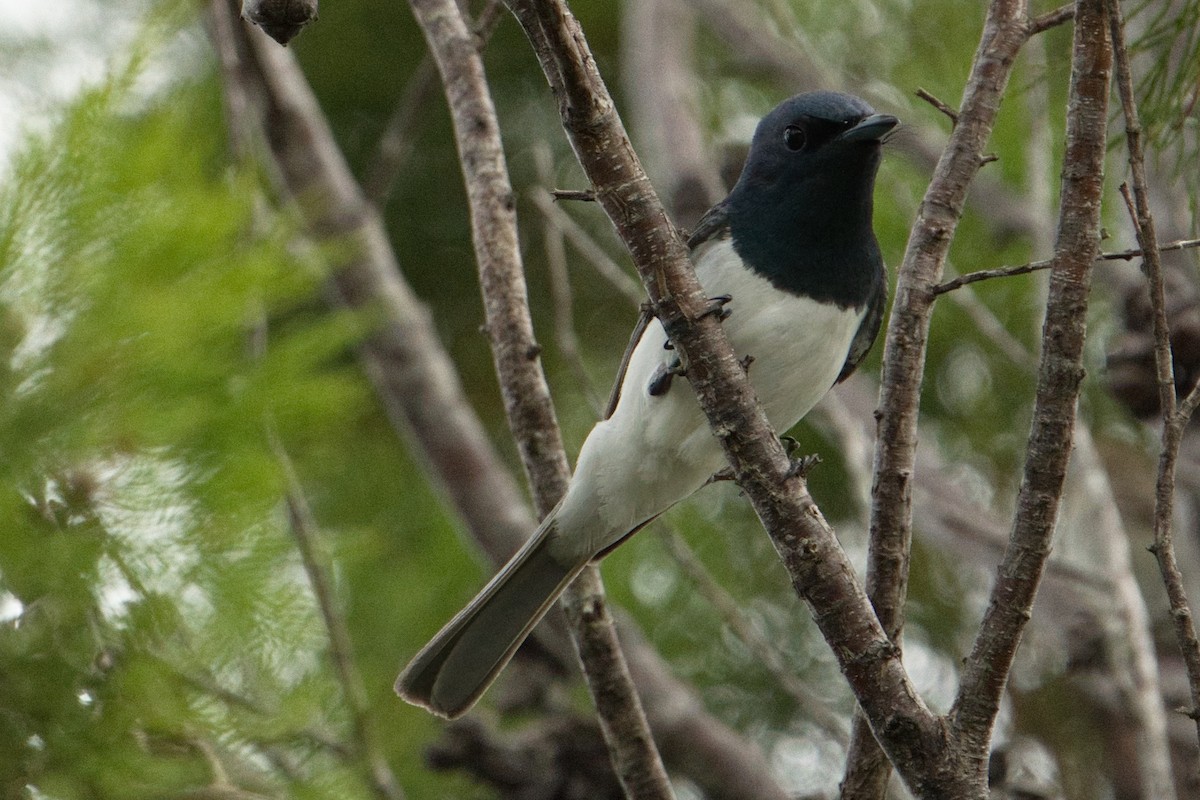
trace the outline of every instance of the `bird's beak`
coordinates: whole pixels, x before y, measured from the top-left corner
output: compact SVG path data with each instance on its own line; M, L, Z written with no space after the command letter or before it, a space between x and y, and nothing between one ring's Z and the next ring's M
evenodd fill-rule
M853 127L847 130L838 137L841 141L859 141L864 142L879 141L889 132L899 124L899 120L895 116L884 114L874 114L864 118Z

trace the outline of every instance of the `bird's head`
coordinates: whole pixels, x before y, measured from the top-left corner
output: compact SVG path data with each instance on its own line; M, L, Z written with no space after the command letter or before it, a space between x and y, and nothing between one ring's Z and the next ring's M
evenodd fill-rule
M870 194L879 162L882 140L899 122L894 116L876 113L865 101L851 95L837 92L821 91L797 95L783 102L763 118L758 124L744 168L731 199L751 205L777 203L781 201L823 203Z
M785 101L760 120L743 170L726 203L735 246L743 258L759 271L775 279L843 263L849 259L879 259L871 224L873 188L884 138L899 124L896 117L877 113L868 103L854 96L838 92L823 91L800 94Z

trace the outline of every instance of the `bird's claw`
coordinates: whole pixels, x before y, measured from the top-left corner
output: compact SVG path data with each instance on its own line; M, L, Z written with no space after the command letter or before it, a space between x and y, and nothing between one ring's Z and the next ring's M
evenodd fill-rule
M669 363L660 365L650 380L647 389L648 394L653 397L661 396L668 391L675 376L686 376L686 370L683 366L680 359L674 358Z
M709 298L705 310L700 314L700 318L712 315L715 315L718 321L722 321L730 317L731 311L725 306L732 301L732 295L724 294Z
M817 464L821 463L821 457L817 454L810 454L802 456L798 458L792 458L791 454L798 445L795 440L791 440L793 446L788 451L790 462L791 462L787 473L787 478L798 477L807 480L810 472Z

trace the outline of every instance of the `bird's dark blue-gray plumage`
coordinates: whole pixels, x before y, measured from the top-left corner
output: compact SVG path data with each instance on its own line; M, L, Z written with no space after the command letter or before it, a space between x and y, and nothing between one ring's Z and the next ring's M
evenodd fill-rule
M722 297L729 316L723 326L737 352L752 359L748 374L770 422L780 432L792 426L836 383L852 372L878 335L887 291L883 264L871 225L873 187L884 137L898 122L850 95L829 92L801 94L779 105L759 123L741 177L729 196L703 217L689 241L697 276L710 297ZM588 562L605 554L642 526L703 485L726 462L658 320L642 316L622 363L607 416L593 428L582 448L567 493L518 554L408 665L396 683L402 697L444 716L458 716L475 702L563 589Z

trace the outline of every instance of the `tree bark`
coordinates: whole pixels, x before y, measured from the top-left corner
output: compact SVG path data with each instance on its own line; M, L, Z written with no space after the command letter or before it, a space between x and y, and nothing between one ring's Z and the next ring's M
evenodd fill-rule
M1025 466L1011 534L972 653L968 657L950 719L955 737L964 749L964 766L986 778L991 732L1023 630L1030 617L1033 603L1049 551L1073 440L1077 400L1084 373L1082 363L1091 275L1098 249L1112 55L1104 0L1081 0L1077 6L1058 229L1051 273L1032 426L1027 445Z

